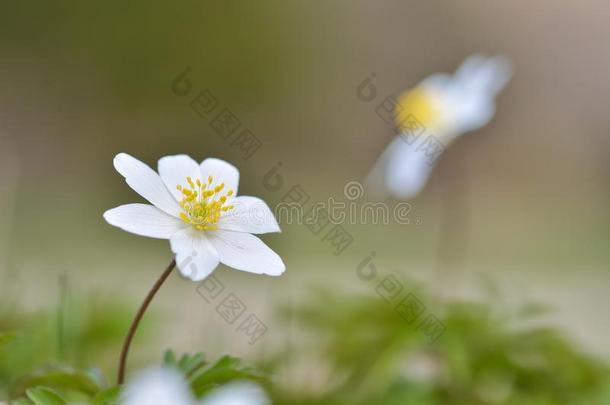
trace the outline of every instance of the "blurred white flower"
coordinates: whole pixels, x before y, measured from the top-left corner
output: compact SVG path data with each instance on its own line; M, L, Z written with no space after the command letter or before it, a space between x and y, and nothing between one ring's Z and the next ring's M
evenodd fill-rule
M232 164L211 157L199 164L187 155L165 156L158 161L158 174L147 165L127 154L121 153L114 158L114 166L119 173L124 176L128 185L152 204L128 204L106 211L104 217L108 223L129 232L143 236L169 240L178 268L182 275L196 281L204 280L221 263L236 269L258 274L279 275L284 272L285 266L281 258L254 235L281 231L272 212L265 202L256 197L244 196L237 197L239 172Z
M213 391L200 401L196 400L192 394L188 384L180 373L170 368L158 368L145 371L136 376L126 387L122 395L120 405L269 405L270 401L261 387L251 382L241 381L228 384Z
M121 405L195 405L196 401L191 392L187 383L179 372L169 368L157 368L144 371L135 377L125 388L120 401Z
M242 382L235 382L215 390L205 397L201 403L203 405L268 405L270 402L262 388L254 383L244 381Z
M467 58L453 75L445 74L435 74L425 79L413 89L402 94L397 100L395 115L396 125L401 134L392 141L377 161L367 179L367 191L376 196L390 194L398 198L407 199L415 197L425 185L429 177L438 157L451 142L461 135L482 127L490 121L495 111L495 97L505 86L511 77L511 68L508 60L503 57L488 57L476 54Z

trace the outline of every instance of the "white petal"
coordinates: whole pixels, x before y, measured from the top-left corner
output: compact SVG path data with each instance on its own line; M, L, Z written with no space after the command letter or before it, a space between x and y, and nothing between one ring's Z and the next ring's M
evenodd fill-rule
M280 257L268 247L257 237L247 233L217 230L219 231L208 232L208 237L216 249L222 263L233 268L258 274L279 275L284 272L285 266Z
M271 403L263 389L259 386L251 382L245 381L237 381L215 389L202 400L201 405L267 405Z
M186 177L190 177L194 180L198 179L202 180L198 163L190 157L186 155L175 155L161 158L158 163L158 168L159 174L165 185L175 198L179 201L182 199L183 195L175 186L179 185L188 187Z
M178 217L181 210L177 202L169 192L165 185L157 173L144 163L125 153L121 153L115 156L113 163L116 169L126 180L127 184L135 191L154 205L169 214Z
M230 203L235 207L222 215L218 223L218 228L222 230L260 234L274 232L280 232L279 226L272 211L264 201L258 198L249 196L239 196Z
M460 100L456 98L453 104L454 108L454 113L457 118L456 128L459 134L463 134L480 128L488 124L491 120L495 112L495 106L493 100L484 95L476 97L476 96L471 95L467 97L464 97Z
M104 219L110 224L120 228L128 232L143 236L162 239L168 239L176 232L184 228L185 224L180 220L163 212L154 206L146 204L126 204L106 211L103 215Z
M472 77L473 74L476 74L477 70L479 69L486 63L487 57L481 54L476 53L470 55L463 61L454 74L456 78L467 78Z
M479 54L475 54L466 59L458 69L455 74L455 80L461 86L480 93L491 99L506 86L512 74L512 70L510 62L507 58L502 56L488 57Z
M385 177L384 181L389 192L398 198L405 199L410 199L414 197L422 190L426 183L436 162L431 162L426 154L424 150L418 150L419 142L410 145L399 136L388 146L387 155L387 163L384 173Z
M200 166L202 177L207 181L208 176L213 176L213 181L212 186L218 185L221 183L225 183L224 191L233 190L233 197L237 196L239 180L239 172L237 168L230 164L222 160L215 158L208 158L203 161Z
M127 405L195 405L195 400L191 393L188 383L181 374L174 370L169 368L156 368L141 372L132 380L130 380L121 396L120 404Z
M452 113L455 117L455 132L464 133L483 127L491 120L495 112L495 97L507 84L511 75L511 68L510 63L505 57L485 57L481 55L475 55L468 58L457 71L452 81L452 85L446 88L446 99Z
M194 229L190 227L173 235L170 241L171 248L176 256L176 261L178 269L183 276L197 282L203 280L215 270L219 263L219 259L218 254L203 232Z

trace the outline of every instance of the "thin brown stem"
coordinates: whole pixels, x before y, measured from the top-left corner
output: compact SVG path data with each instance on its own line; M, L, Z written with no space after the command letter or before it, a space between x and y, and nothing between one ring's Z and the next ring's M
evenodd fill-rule
M176 265L175 258L168 266L153 286L144 300L131 324L123 345L120 357L117 382L121 386L124 382L126 362L130 346L136 331L140 322L150 303L160 288L169 276Z

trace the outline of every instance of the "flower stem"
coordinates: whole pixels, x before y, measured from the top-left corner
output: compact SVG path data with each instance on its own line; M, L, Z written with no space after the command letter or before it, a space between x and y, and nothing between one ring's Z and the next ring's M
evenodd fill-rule
M121 386L124 382L126 362L130 346L133 338L140 322L150 303L160 288L176 266L175 258L168 266L153 286L144 300L131 324L123 345L120 357L117 382Z
M463 268L464 262L467 257L467 253L469 242L469 200L468 173L466 167L454 160L451 175L446 170L440 184L440 209L437 252L437 260L435 280L439 295L443 296L448 290L453 291L459 290L465 276Z

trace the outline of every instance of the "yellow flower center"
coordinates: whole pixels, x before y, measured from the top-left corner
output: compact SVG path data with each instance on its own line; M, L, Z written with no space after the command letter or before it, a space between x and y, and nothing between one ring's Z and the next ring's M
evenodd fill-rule
M428 91L416 86L413 90L402 93L397 100L398 104L395 111L395 117L397 125L400 129L408 129L413 117L426 127L433 126L437 123L440 117L440 113L434 97Z
M234 208L233 205L225 205L227 198L233 195L234 191L230 190L223 194L224 182L212 188L213 177L209 175L207 182L203 182L199 179L194 180L190 177L186 177L187 186L177 185L176 187L183 195L180 205L183 210L180 216L185 223L190 224L196 229L202 231L216 230L218 222L222 214Z

